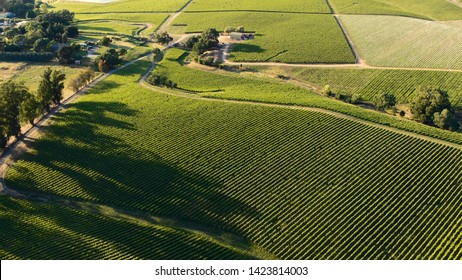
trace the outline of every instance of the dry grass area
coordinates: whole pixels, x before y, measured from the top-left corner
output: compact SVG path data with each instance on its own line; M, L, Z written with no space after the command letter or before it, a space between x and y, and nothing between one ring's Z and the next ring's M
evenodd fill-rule
M0 81L11 78L22 70L27 66L27 63L19 62L20 63L0 62Z

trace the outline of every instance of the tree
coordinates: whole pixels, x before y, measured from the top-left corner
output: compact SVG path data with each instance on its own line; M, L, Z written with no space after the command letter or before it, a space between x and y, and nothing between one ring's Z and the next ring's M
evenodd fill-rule
M0 85L0 98L1 118L3 123L1 144L3 145L6 137L6 142L11 135L18 138L21 132L20 119L20 114L21 104L25 98L29 93L27 88L25 87L23 83L19 83L11 81L8 81Z
M155 34L154 39L155 42L158 43L166 45L170 43L173 39L167 32L165 32L161 34Z
M36 52L42 52L46 50L48 46L49 42L49 40L45 38L41 38L41 39L36 40L33 45L33 50Z
M231 27L229 26L225 28L224 31L224 32L228 34L236 31L236 28L235 27Z
M69 26L65 28L65 31L68 37L70 38L74 38L78 36L79 35L79 31L77 27L75 26Z
M74 52L74 48L70 46L62 46L58 51L58 55L59 63L62 64L70 64L74 62L73 58Z
M396 105L396 98L393 94L384 92L386 93L382 93L376 96L374 102L375 105L378 110L382 110L392 108Z
M240 26L237 28L237 32L244 33L245 31L245 30L244 26Z
M59 105L60 104L63 97L62 92L64 88L64 83L63 81L65 80L66 76L63 72L55 70L53 70L51 76L51 87L53 91L53 96L52 100L55 105Z
M28 93L29 94L26 94L23 101L21 105L20 117L21 121L26 121L30 123L32 126L34 123L34 119L41 115L41 105L38 99L32 94Z
M100 43L104 46L109 46L112 41L109 37L104 36L100 41Z
M332 93L331 87L329 85L325 85L322 90L322 93L327 96L330 96Z
M437 112L441 112L445 109L451 110L451 102L450 104L448 93L438 88L430 87L425 88L419 87L411 102L410 108L415 120L424 123L429 124L433 123L434 114Z
M123 56L127 54L127 50L122 48L119 48L121 49L117 49L119 50L117 51L119 56Z
M98 67L101 72L107 72L111 69L115 67L117 65L121 63L118 53L115 49L109 49L104 53L96 60Z
M53 96L53 91L51 83L51 78L52 70L51 68L47 68L42 74L42 78L39 84L39 86L37 92L37 97L40 104L40 109L49 112Z
M458 130L460 125L459 124L455 115L453 112L447 109L444 109L440 112L435 112L434 114L433 121L436 126L443 129L448 129L453 131L457 131Z

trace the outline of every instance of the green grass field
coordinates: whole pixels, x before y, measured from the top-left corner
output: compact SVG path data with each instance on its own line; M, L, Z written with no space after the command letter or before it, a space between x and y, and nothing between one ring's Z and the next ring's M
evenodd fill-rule
M385 16L379 16L343 15L341 19L352 38L361 56L365 59L368 64L378 66L388 66L420 68L462 69L462 53L459 46L462 45L462 28L440 22L435 22L403 17Z
M238 10L245 11L268 11L291 12L300 12L323 13L329 13L331 12L325 0L312 0L308 1L298 0L287 0L283 1L263 0L258 1L240 0L228 0L224 1L206 0L194 0L191 5L187 8L186 12L193 11L234 11Z
M46 134L32 146L32 151L9 170L6 183L11 188L49 194L77 200L98 202L122 209L146 212L157 216L192 222L238 235L277 258L296 259L462 259L460 236L460 195L456 190L462 179L460 156L462 151L317 112L269 107L256 105L230 104L175 97L140 88L136 83L149 64L140 62L108 78L57 116ZM17 207L6 201L2 212L12 216L5 227L0 228L2 240L14 240L18 234L10 228L19 228L21 234L34 233L33 227L13 224L31 220L47 229L57 225L80 237L96 237L110 243L118 231L131 233L117 239L138 244L139 251L151 249L138 238L164 229L147 228L148 233L132 232L133 225L121 224L120 228L108 231L105 226L95 227L91 216L80 223L80 218L71 216L65 221L56 217L60 212L39 209L40 220L34 221L36 216L16 215ZM201 249L201 244L184 238L185 242L172 242L167 251L187 250L190 246ZM71 248L89 248L80 239L62 243ZM49 256L73 257L72 251L56 249ZM38 246L35 238L24 238L23 248ZM9 242L2 242L2 250L8 252L1 258L11 258L17 256L6 248ZM114 251L114 246L98 246L100 253L95 256ZM40 238L49 239L53 231L46 231ZM24 208L34 212L34 206L26 203ZM148 239L156 245L157 239Z
M342 14L364 14L387 15L399 15L429 19L440 20L453 20L462 19L462 9L446 0L330 0L331 3L335 11Z
M28 89L32 92L36 92L38 88L41 79L41 75L48 66L54 70L58 70L63 72L66 76L65 87L64 92L65 90L65 95L72 93L72 91L67 88L67 85L70 80L78 75L82 68L83 67L79 67L73 66L74 67L56 65L46 64L39 64L31 63L15 75L13 78L14 81L23 82Z
M101 4L80 2L65 0L60 0L48 5L50 8L59 10L66 9L76 13L103 13L138 12L172 12L177 11L183 7L187 2L187 0L158 0L154 1L136 0L120 0L109 3Z
M342 32L332 15L317 15L270 13L232 12L224 13L210 13L205 16L201 13L183 13L175 20L174 24L187 24L182 32L201 32L208 28L215 28L221 32L228 26L244 26L246 30L256 32L255 39L236 44L233 49L230 59L234 61L268 61L294 63L353 63L355 58Z
M321 96L305 89L283 82L279 82L269 78L261 78L257 79L247 76L222 72L217 72L211 73L185 67L181 67L177 59L185 53L180 50L171 50L167 54L156 70L165 75L177 83L180 88L191 91L201 91L200 95L217 98L258 101L262 102L317 107L350 115L366 120L442 139L462 144L462 138L460 133L451 132L409 121L374 111L365 109Z
M129 219L125 216L114 213L90 213L82 209L74 209L61 205L48 204L12 199L5 196L0 196L0 222L2 226L0 233L2 241L0 248L0 259L51 259L55 260L66 259L224 259L255 258L244 251L216 242L217 238L212 239L206 235L184 229L172 228L140 219Z
M276 75L281 74L306 82L314 86L319 90L326 85L330 85L334 92L340 92L351 95L354 94L360 94L365 100L373 100L377 93L388 92L395 94L399 103L408 103L415 92L416 88L420 86L432 86L439 87L448 91L452 104L458 107L462 107L462 72L429 71L409 70L369 69L355 69L311 68L275 67L255 67L256 70Z

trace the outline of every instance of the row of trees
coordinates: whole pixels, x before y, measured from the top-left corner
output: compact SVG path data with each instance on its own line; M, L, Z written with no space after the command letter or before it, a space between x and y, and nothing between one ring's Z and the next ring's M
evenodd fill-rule
M167 76L159 74L153 74L148 77L147 82L151 84L152 85L158 86L160 87L177 88L177 84L168 78Z
M433 125L443 129L457 131L460 127L459 121L457 119L455 111L450 102L448 93L440 88L432 87L419 87L411 100L409 107L414 120L429 125ZM381 111L390 109L396 111L397 97L391 93L383 92L375 96L373 100L376 109ZM326 85L322 90L322 93L328 96L334 95L337 99L345 101L353 104L361 102L361 97L357 95L349 96L338 93L333 93L330 86ZM401 110L400 115L405 117L405 112Z
M75 92L77 92L82 88L87 85L94 79L95 75L95 74L94 70L90 68L86 68L80 72L78 76L74 78L69 81L68 86L71 89Z
M33 124L35 118L44 112L49 112L52 104L57 105L61 103L62 97L62 91L64 87L65 73L48 68L44 71L36 95L30 93L23 83L19 83L11 81L7 81L0 85L0 148L4 150L10 137L19 137L21 133L21 123L26 121Z

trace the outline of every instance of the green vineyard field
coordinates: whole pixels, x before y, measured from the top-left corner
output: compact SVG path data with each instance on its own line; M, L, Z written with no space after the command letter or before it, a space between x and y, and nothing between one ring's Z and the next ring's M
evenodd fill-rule
M398 15L428 19L439 20L457 20L462 19L462 9L446 0L329 0L337 13L346 14L360 14L383 15Z
M208 28L215 28L221 32L228 26L244 26L246 30L256 32L255 39L239 43L234 46L230 58L234 61L245 61L249 62L264 61L295 63L354 63L355 58L340 28L332 15L299 14L248 12L225 12L220 13L207 13L205 17L203 13L183 13L175 20L174 25L185 25L183 32L201 32Z
M384 16L341 15L341 19L357 48L361 56L369 65L380 66L388 66L418 68L462 69L462 53L459 46L462 44L462 27L444 23L404 17Z
M461 259L461 186L462 179L461 150L433 143L319 112L254 105L234 104L172 96L139 87L136 83L149 65L144 60L125 69L103 81L63 112L55 116L45 135L32 145L32 151L14 165L7 174L6 183L10 188L81 201L97 202L120 209L145 212L157 216L192 222L241 236L255 246L281 259ZM84 218L84 222L77 222L71 217L66 224L58 218L51 221L64 225L80 236L99 236L94 227L86 228L95 217ZM10 240L17 234L1 227L2 240ZM173 242L171 252L185 251L185 242ZM211 251L218 250L214 256L234 255L221 248L209 247ZM14 216L16 206L6 203L3 212ZM118 224L122 228L111 232L130 232L132 225ZM83 246L79 239L66 242L66 246ZM66 252L57 250L49 254L66 258ZM137 242L137 235L127 235L126 242ZM23 248L36 243L31 239L24 239ZM2 252L7 256L6 243L2 243ZM147 250L151 246L138 242L144 246L139 250ZM47 214L38 221L46 224ZM101 246L102 253L112 248ZM18 226L27 235L27 227ZM26 204L29 212L34 208Z
M0 249L0 259L7 259L224 259L248 259L255 258L242 250L229 248L229 246L223 246L204 235L181 229L176 229L134 220L125 220L109 216L105 213L101 214L93 214L86 211L72 209L68 207L13 199L0 195L0 222L2 226L0 232L0 237L2 241Z
M156 71L167 76L179 85L179 87L192 92L201 92L200 95L215 98L256 101L262 102L293 105L298 105L322 108L354 116L358 118L401 129L450 141L456 143L462 144L462 138L460 133L451 132L428 126L391 116L371 110L365 110L362 108L324 97L311 91L283 82L278 82L270 78L258 78L217 71L213 72L208 72L181 66L180 61L185 58L184 51L178 50L172 50L167 53L166 57L160 64Z
M255 67L255 69L270 73L276 73L286 75L298 80L307 82L320 90L326 85L330 85L334 92L340 92L351 95L354 94L359 94L366 100L372 101L376 95L385 92L393 93L397 98L398 102L403 103L408 103L419 86L430 86L439 87L447 91L454 106L458 107L462 107L462 72L430 71L408 70L372 69L355 69L311 68L271 67Z
M244 0L222 1L218 2L214 0L194 0L187 9L186 12L193 11L268 11L291 12L300 12L323 13L329 13L331 12L325 0L312 0L308 1L300 0L288 0L282 1L264 0L254 1Z
M154 1L136 0L120 0L102 4L80 2L69 0L59 0L48 5L50 8L58 10L67 9L76 13L96 13L141 12L175 12L182 8L189 0L158 0Z

